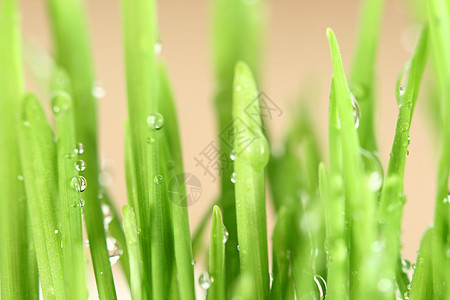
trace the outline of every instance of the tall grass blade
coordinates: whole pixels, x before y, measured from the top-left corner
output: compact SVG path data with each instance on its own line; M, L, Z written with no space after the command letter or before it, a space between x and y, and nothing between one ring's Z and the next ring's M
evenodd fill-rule
M225 249L225 245L229 235L223 223L222 212L218 206L214 206L213 211L210 240L209 267L209 275L212 280L211 287L207 291L207 299L222 300L226 300L225 271L224 259Z
M39 295L39 286L36 261L36 254L34 249L31 225L28 215L28 202L25 196L19 153L19 143L17 138L18 130L19 106L24 90L24 82L21 56L20 23L17 0L2 0L0 4L0 118L0 175L2 179L0 183L0 255L1 299L37 299Z

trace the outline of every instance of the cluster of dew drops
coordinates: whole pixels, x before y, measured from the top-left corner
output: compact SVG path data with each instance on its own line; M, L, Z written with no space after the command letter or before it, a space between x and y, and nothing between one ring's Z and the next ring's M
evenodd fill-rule
M84 176L78 175L73 177L72 176L71 183L70 181L71 186L75 191L80 193L85 191L85 190L87 186L87 181ZM66 154L66 158L70 158L69 159L73 158L73 155L79 156L83 154L84 152L84 147L82 143L77 143L74 147L74 153L70 153ZM77 172L82 172L86 169L86 165L83 159L77 159L74 163L74 167ZM84 205L84 200L80 198L79 202L79 206L83 207ZM74 200L73 207L77 207L78 205L78 200Z

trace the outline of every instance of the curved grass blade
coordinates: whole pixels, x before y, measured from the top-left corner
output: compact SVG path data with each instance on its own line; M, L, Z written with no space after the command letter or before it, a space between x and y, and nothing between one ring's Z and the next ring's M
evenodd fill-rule
M24 84L21 55L20 30L20 20L18 14L18 5L16 0L2 0L0 4L0 133L0 173L1 179L0 184L0 253L1 299L39 299L39 281L31 226L28 216L28 207L23 184L23 177L20 164L18 133L19 105L24 91Z
M47 0L48 7L56 50L56 61L67 73L71 80L75 117L77 141L83 144L86 151L84 157L87 167L84 175L89 185L84 194L85 204L83 211L86 216L85 220L98 292L100 299L112 299L116 298L114 285L107 247L100 200L98 198L99 191L98 180L99 173L97 143L97 109L96 100L92 93L94 82L93 64L90 49L87 25L85 20L84 9L81 1L77 0L64 1L54 0Z
M227 128L231 128L233 119L232 110L234 67L239 60L247 62L258 78L261 62L261 54L265 14L265 0L255 2L250 4L239 0L211 0L213 58L216 87L214 100L218 125L219 139L218 139L221 158L221 194L220 201L224 219L224 223L230 234L226 247L225 263L226 269L226 282L230 286L239 274L239 254L237 250L237 240L236 215L234 187L230 180L233 172L233 162L229 159L232 152L233 140L225 137Z
M447 37L450 36L450 26L449 5L448 1L442 0L431 0L426 2L428 3L428 18L430 26L431 49L433 54L440 97L440 104L442 115L442 142L441 155L439 161L434 224L433 255L433 282L435 293L435 297L445 297L450 295L450 275L448 269L450 258L446 256L447 249L450 247L450 206L446 200L448 196L448 183L450 167L450 132L450 42ZM445 285L447 290L443 290Z
M234 128L235 137L234 144L236 155L234 166L236 170L234 174L236 199L236 214L239 248L240 267L243 274L249 274L254 282L256 299L267 299L269 295L269 284L268 261L265 197L265 170L269 157L269 147L262 130L259 102L256 85L250 70L245 63L239 62L236 66L234 85L233 108ZM251 106L251 112L256 112L256 118L252 118L245 110Z
M351 286L350 287L354 297L369 299L375 298L379 292L372 283L375 279L377 275L376 270L370 268L378 264L368 262L374 257L371 254L371 246L375 239L376 230L374 217L375 211L375 204L372 196L364 179L358 138L353 116L353 110L350 95L336 38L331 29L327 29L327 36L329 41L334 73L334 89L336 100L336 105L340 126L340 135L342 146L342 157L343 163L346 167L343 170L343 175L346 199L346 214L350 224L350 242L353 252L350 258L350 271L352 275L350 279ZM357 274L361 274L363 278L359 279Z
M57 200L58 189L57 184L56 147L54 141L54 136L38 100L34 95L28 94L23 98L21 110L21 119L19 133L21 149L21 158L24 174L26 192L30 207L30 216L32 224L42 292L45 299L64 299L65 293L63 274L63 265L61 243L61 238L57 221L57 215L60 211L60 204Z
M408 294L404 294L405 297L409 294L409 300L418 300L435 299L435 292L433 289L433 282L432 284L433 276L432 274L433 270L433 240L434 236L433 229L429 228L423 236L420 248L418 255L416 267L413 276L411 284L411 290L407 292Z
M213 211L210 240L209 267L209 275L212 279L212 285L207 291L207 299L222 300L226 300L225 272L224 257L225 251L225 247L228 237L228 233L223 223L222 214L220 209L218 206L214 206Z
M130 273L131 279L130 277L131 294L133 299L138 300L146 299L143 282L143 269L141 249L140 249L137 224L136 217L134 213L133 208L128 205L126 205L122 208L122 212L124 221L124 226L129 256Z
M362 117L360 123L358 130L360 144L362 148L373 152L377 152L374 123L375 102L375 72L376 54L378 47L379 33L381 28L381 24L384 0L364 0L362 5L359 23L359 31L356 48L353 61L350 79L350 87L354 95L358 102Z
M195 292L193 260L189 221L188 212L188 206L193 203L188 203L188 199L186 191L186 183L181 180L186 180L183 166L180 135L179 134L177 118L174 97L170 85L166 69L164 65L159 65L159 95L161 111L164 117L167 121L164 134L165 140L167 146L162 156L166 158L163 159L161 168L167 168L168 192L168 197L170 201L168 203L171 214L171 227L173 234L174 250L179 290L181 299L195 299Z
M87 299L83 242L82 219L81 213L82 201L80 194L72 185L73 180L79 180L77 168L81 169L84 164L84 160L79 160L73 153L73 146L76 140L75 133L75 127L73 107L71 96L64 90L53 91L52 108L55 118L57 141L58 187L59 198L61 203L61 219L62 253L63 257L64 275L66 287L66 291L65 299ZM61 74L60 78L68 80L65 74Z

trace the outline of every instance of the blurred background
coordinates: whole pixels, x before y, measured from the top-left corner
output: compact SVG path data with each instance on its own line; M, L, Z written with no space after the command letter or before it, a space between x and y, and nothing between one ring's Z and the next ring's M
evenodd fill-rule
M284 131L300 101L307 101L324 150L322 154L327 158L327 122L328 96L332 70L325 30L331 26L338 37L345 66L349 69L354 48L358 25L359 0L270 0L268 4L268 15L261 90L284 112L281 116L273 118L269 125L271 137L275 143L281 141ZM203 173L194 159L208 144L218 139L212 98L214 90L210 30L210 2L206 0L165 0L158 3L159 19L162 47L161 58L167 63L177 101L185 167L185 171L198 177L202 185L202 194L198 202L189 207L191 230L195 229L201 218L218 194L218 182ZM120 1L102 0L87 0L86 5L97 77L106 92L105 97L99 101L100 127L100 152L106 173L105 182L109 184L117 207L121 207L126 201L124 170L123 122L127 114L126 106L120 7ZM386 0L382 26L377 68L378 83L377 100L377 134L381 161L386 168L396 123L397 107L395 96L395 83L400 70L409 59L421 26L411 8L413 0ZM403 224L403 254L408 260L415 261L420 239L433 218L438 147L428 113L426 88L422 88L411 130L410 154L407 159L405 183L405 192L408 200L405 206ZM52 49L44 1L32 0L22 0L22 17L25 39L37 44L50 53ZM268 202L268 232L270 237L273 225L270 202ZM35 91L39 88L29 79L28 88ZM119 292L120 300L129 296Z

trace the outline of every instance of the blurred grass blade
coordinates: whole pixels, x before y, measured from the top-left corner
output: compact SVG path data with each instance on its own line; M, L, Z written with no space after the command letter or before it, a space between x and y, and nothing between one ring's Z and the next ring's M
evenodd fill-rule
M343 164L346 166L343 170L343 174L346 199L346 214L351 229L350 242L353 253L350 257L350 271L353 277L350 280L353 297L360 297L364 298L369 295L376 297L377 290L370 281L374 280L375 270L370 269L370 265L367 261L371 258L370 251L370 247L375 240L375 202L371 194L368 190L367 182L364 179L362 161L360 155L360 150L350 94L347 83L340 54L339 47L335 36L331 29L327 29L327 36L329 41L334 73L334 88L337 109L340 126L340 134L342 145L342 154ZM364 278L358 279L357 277L359 273Z
M432 264L433 258L433 229L429 228L423 237L418 255L416 267L413 276L411 284L411 288L410 292L408 292L410 300L420 300L435 299L432 280L433 280L433 274L432 276L433 268Z
M256 291L256 299L267 299L269 295L269 280L265 197L265 170L269 157L269 147L262 130L258 93L252 73L245 63L239 62L236 66L234 85L233 106L234 132L240 135L235 135L234 146L236 156L234 165L235 171L232 179L235 183L236 201L236 213L241 273L251 275ZM256 118L252 118L250 114L245 113L247 108L256 113Z
M144 267L144 284L147 286L151 285L152 297L156 299L166 299L169 292L168 283L170 279L169 255L166 242L163 204L164 198L161 194L162 185L160 179L161 174L159 162L160 158L160 130L164 125L164 118L158 109L157 97L158 79L155 49L157 41L156 12L155 1L133 1L123 0L122 7L127 88L128 109L130 124L131 142L137 181L138 193L137 203L139 207L138 225L141 230L140 238Z
M226 134L226 130L232 123L232 108L234 67L239 60L246 61L258 79L261 67L262 47L265 17L266 0L256 1L249 3L239 0L211 0L213 58L216 87L214 100L218 125L219 136ZM234 187L230 180L233 172L233 162L229 159L232 151L233 140L226 141L218 138L220 158L221 182L221 197L220 201L225 225L230 235L226 247L225 263L227 284L231 285L239 273L239 255L237 249L236 211L234 200ZM208 217L212 213L208 211Z
M24 90L24 80L22 71L20 21L18 14L18 5L16 0L1 0L0 5L0 120L0 174L2 179L0 183L0 253L1 299L39 299L39 285L36 259L31 226L28 216L27 202L23 184L23 177L20 165L18 133L19 106Z
M128 249L129 257L130 273L131 277L130 280L131 294L133 299L138 300L146 299L143 282L143 271L142 256L140 247L138 234L139 234L135 215L132 207L126 205L122 208L122 212L124 220L124 226L126 238L126 246Z
M176 267L180 296L181 299L195 299L194 271L189 221L188 210L188 206L192 204L188 200L186 188L187 174L184 173L182 157L181 143L177 119L174 97L170 85L166 69L164 65L159 65L159 95L161 111L164 117L167 121L164 131L165 142L167 146L163 155L162 164L161 168L166 168L168 189L169 209L171 212L171 217Z
M256 292L255 282L249 274L245 273L239 276L236 281L232 294L232 299L249 300L259 299L258 298L258 296Z
M449 12L450 4L444 0L428 0L428 16L430 27L431 48L435 64L436 74L440 96L440 104L442 116L442 145L441 154L438 167L438 182L436 196L434 227L433 252L433 281L435 297L449 297L450 293L450 274L447 269L450 264L450 257L446 256L447 250L450 246L450 207L448 204L448 186L450 163L450 128L450 41L448 38L450 35L450 19Z
M61 225L62 247L64 273L66 288L66 292L65 299L87 299L87 290L86 286L82 224L81 208L83 201L80 197L80 193L71 185L72 180L78 180L79 175L77 169L82 170L85 162L74 155L74 145L76 141L73 105L70 94L62 89L53 91L52 108L55 118L57 142L58 184L59 200L61 204ZM68 80L67 75L63 72L58 72L59 81Z
M209 275L212 281L211 287L207 291L207 299L222 300L226 300L225 279L225 268L224 261L225 247L228 237L228 233L223 223L221 210L218 206L214 206L213 211L211 230L210 241L209 266Z
M363 0L362 4L359 23L359 31L356 49L354 54L350 80L349 80L351 90L358 102L361 114L361 121L358 129L360 144L362 148L373 152L377 152L374 123L375 103L375 97L374 93L376 88L375 81L375 75L376 53L378 48L379 34L381 28L381 24L384 0Z
M87 25L82 1L78 0L61 1L57 0L47 0L48 7L56 52L56 61L69 75L71 82L75 116L76 132L77 141L83 144L86 151L84 157L87 167L83 175L86 179L89 185L84 194L85 205L83 209L89 241L91 255L100 299L107 299L116 298L114 285L107 247L101 205L98 196L99 192L98 181L99 168L98 164L97 131L97 102L92 93L94 82L93 64L90 49Z
M63 266L60 229L57 223L57 215L60 211L60 204L57 200L58 189L57 184L56 147L54 141L54 136L38 100L33 94L27 94L22 102L21 120L19 133L21 149L21 158L24 174L26 192L30 207L30 216L33 227L33 233L35 244L42 292L45 299L64 299L65 293L63 274Z

